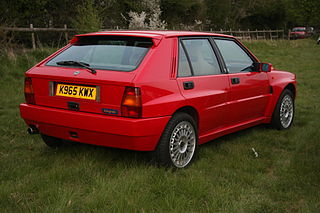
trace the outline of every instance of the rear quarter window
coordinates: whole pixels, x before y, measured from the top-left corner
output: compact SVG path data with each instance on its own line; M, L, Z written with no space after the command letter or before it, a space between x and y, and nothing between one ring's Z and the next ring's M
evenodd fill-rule
M88 36L86 37L79 37L78 41L67 49L46 63L47 66L64 66L62 65L58 65L57 62L62 61L75 61L82 62L88 64L95 69L107 70L124 71L131 71L136 69L139 65L148 51L152 47L153 43L152 40L148 38L128 37L95 36Z

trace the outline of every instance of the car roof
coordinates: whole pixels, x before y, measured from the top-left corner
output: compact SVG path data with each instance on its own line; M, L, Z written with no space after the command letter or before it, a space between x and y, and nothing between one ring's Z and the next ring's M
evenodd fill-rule
M160 39L164 37L168 37L191 36L211 36L224 37L233 38L233 36L221 34L204 32L186 31L165 31L167 30L159 31L132 31L127 30L129 31L104 31L92 33L77 35L78 36L99 36L104 35L125 36L145 37L149 38Z

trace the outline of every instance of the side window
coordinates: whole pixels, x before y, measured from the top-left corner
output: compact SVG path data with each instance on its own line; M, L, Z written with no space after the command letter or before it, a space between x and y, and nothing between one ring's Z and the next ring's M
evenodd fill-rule
M181 43L179 43L179 54L178 71L178 77L183 77L190 76L192 75L189 63L188 62L184 49L182 47Z
M229 40L223 40L215 39L215 41L220 51L228 69L229 74L230 73L237 73L243 71L252 71L251 68L253 61L248 55L235 41Z
M182 42L186 50L190 60L193 73L196 76L204 75L208 75L221 74L221 73L218 61L214 52L208 39L185 39L187 40L182 40Z

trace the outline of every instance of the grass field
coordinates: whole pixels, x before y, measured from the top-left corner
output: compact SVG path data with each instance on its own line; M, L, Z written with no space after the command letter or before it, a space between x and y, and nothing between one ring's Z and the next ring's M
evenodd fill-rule
M298 40L296 41L264 41L246 42L247 46L264 62L271 62L278 68L296 73L298 81L298 96L296 102L296 116L292 128L286 131L277 131L262 125L223 137L201 146L198 160L188 169L173 171L151 165L145 153L85 145L68 146L58 149L51 149L45 146L38 135L30 136L26 134L26 127L19 115L18 105L23 101L23 72L54 50L40 50L26 53L10 54L4 53L0 57L0 212L206 212L320 212L320 114L320 47L311 40ZM255 149L260 155L256 158L251 149Z

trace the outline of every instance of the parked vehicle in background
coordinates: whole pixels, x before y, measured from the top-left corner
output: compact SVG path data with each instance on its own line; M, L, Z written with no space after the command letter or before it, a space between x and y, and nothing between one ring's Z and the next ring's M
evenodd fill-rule
M317 40L317 43L319 46L320 42L320 35Z
M314 28L312 27L295 27L295 29L294 27L290 33L290 39L301 39L309 37L313 35L314 33Z
M40 133L44 142L51 147L61 146L67 140L104 146L143 151L153 151L153 156L159 164L181 168L188 166L194 159L199 145L205 143L223 135L263 123L269 123L276 129L287 129L291 126L294 116L294 102L296 94L296 76L292 73L276 70L270 63L261 63L242 43L232 36L218 34L195 32L158 31L116 31L85 34L74 37L68 45L47 58L26 72L24 96L27 102L20 105L20 112L27 125L29 134Z

